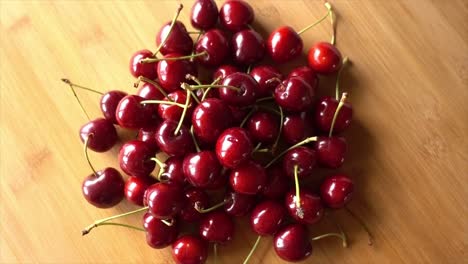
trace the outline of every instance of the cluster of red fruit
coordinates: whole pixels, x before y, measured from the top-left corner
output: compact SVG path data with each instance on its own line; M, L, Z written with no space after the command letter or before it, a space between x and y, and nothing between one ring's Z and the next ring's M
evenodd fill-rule
M163 25L156 37L157 51L141 50L132 55L129 72L138 79L135 87L141 86L134 96L121 91L110 91L102 95L101 107L104 117L90 121L81 128L80 135L85 147L85 154L93 173L84 180L82 188L84 196L89 203L100 208L107 208L117 205L123 198L143 208L97 221L84 230L83 235L99 225L120 225L145 231L147 242L152 248L163 248L172 244L173 259L178 263L204 263L207 257L208 243L224 244L232 239L234 231L233 216L251 215L251 229L260 236L245 262L249 259L262 236L274 236L273 245L279 257L288 261L299 261L309 256L312 250L311 241L330 236L339 236L346 245L344 232L327 234L310 239L305 225L317 223L324 216L324 207L343 208L350 199L354 189L352 180L344 174L331 175L322 182L319 196L308 189L299 189L301 180L312 176L316 165L334 169L342 166L347 146L345 139L336 135L348 127L352 117L352 107L346 100L346 92L339 98L338 83L335 97L325 97L315 100L318 83L317 74L327 75L338 73L346 61L334 45L334 36L331 43L321 42L311 47L308 57L309 65L293 69L285 78L274 66L257 64L267 56L279 64L291 61L302 54L303 44L300 34L329 17L333 23L333 14L330 4L326 3L327 14L315 23L298 32L289 27L279 27L266 40L250 26L255 16L252 7L242 0L228 0L218 9L214 0L197 0L191 10L191 24L201 32L187 32L183 23L177 20L182 7L180 6L173 20ZM138 130L137 139L126 142L120 149L119 158L120 167L129 176L126 181L116 169L112 168L96 171L89 160L87 150L105 152L116 144L118 137L114 124L127 129ZM142 228L116 223L110 220L145 210ZM178 235L183 223L198 223L198 234ZM212 81L203 83L197 69L199 65L207 72L211 69ZM213 190L223 190L223 199L215 205L210 205ZM72 89L81 88L98 92L63 79ZM199 33L195 45L191 35ZM159 170L156 176L151 175L157 166Z

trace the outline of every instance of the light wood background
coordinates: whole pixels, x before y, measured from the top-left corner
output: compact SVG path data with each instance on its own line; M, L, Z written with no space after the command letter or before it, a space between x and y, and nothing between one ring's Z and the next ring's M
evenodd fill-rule
M337 47L354 62L343 76L342 88L349 92L355 111L353 125L346 135L351 149L343 171L349 173L355 180L358 191L350 207L367 222L375 236L375 246L367 247L365 234L356 222L344 212L332 213L347 230L351 244L350 248L344 249L332 238L314 243L314 254L305 263L467 263L468 125L468 2L463 0L403 1L390 0L344 1L332 1L338 13ZM90 172L83 155L78 129L86 120L69 89L59 81L65 76L74 81L100 90L121 89L131 92L133 80L128 71L128 59L135 50L143 48L155 49L155 34L163 22L170 20L177 6L176 1L5 1L0 2L1 66L1 113L0 262L11 263L17 262L172 263L170 250L153 250L146 245L143 233L119 228L102 227L81 238L80 230L94 220L136 208L125 202L115 209L99 210L86 203L81 194L81 181ZM322 16L324 12L322 1L302 0L251 1L256 11L255 27L264 34L281 25L290 25L298 29ZM220 248L220 263L241 263L256 238L249 230L246 219L239 219L235 241L228 246ZM284 263L275 255L270 238L263 240L253 258L251 263ZM330 26L325 23L303 35L307 47L318 40L329 40ZM116 166L117 147L104 155L90 154L96 167ZM97 96L84 92L78 92L92 116L100 116ZM310 230L313 235L333 230L326 220ZM332 79L322 81L322 93L332 94ZM180 20L187 22L192 1L182 1L186 5ZM139 225L140 215L122 221Z

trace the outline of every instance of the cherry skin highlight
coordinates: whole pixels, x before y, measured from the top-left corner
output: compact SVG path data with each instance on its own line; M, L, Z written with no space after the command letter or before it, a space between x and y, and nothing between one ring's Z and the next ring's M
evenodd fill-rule
M121 174L114 168L108 167L103 170L97 171L96 174L91 174L85 178L82 184L82 192L85 198L88 202L96 207L101 208L109 208L114 206L118 204L124 197L124 181Z

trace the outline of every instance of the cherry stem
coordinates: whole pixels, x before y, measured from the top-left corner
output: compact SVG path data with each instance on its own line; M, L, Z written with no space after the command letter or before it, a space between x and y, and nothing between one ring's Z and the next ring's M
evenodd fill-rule
M362 219L352 212L349 208L345 206L345 210L360 224L367 234L368 236L368 245L371 246L373 245L373 237L369 229Z
M169 226L173 226L175 221L174 220L174 219L167 220L163 219L161 219L159 220L165 224L165 225Z
M335 111L332 121L329 133L329 137L331 137L333 132L334 126L340 110L345 103L347 98L347 93L343 93L339 103Z
M282 152L268 163L265 167L266 168L267 168L273 164L280 158L290 150L303 145L312 142L317 141L317 137L310 137L303 140L304 141L299 142L292 146Z
M168 97L168 95L164 89L156 82L152 80L142 76L139 76L136 82L134 83L134 87L136 88L138 87L140 82L142 81L148 83L149 83L156 87L162 95L166 98L168 98L169 101L173 101L172 99Z
M326 15L321 18L317 21L310 25L297 32L298 35L300 35L311 28L319 24L329 16L333 12L330 3L326 2L325 5L326 9L327 7L327 11Z
M329 233L317 236L312 238L311 240L314 241L322 239L328 237L333 237L331 236L337 237L342 239L342 243L345 248L348 246L346 235L342 232L340 233Z
M184 85L181 86L182 89L186 90L188 88L187 92L188 90L190 94L190 95L196 102L198 105L200 102L200 101L196 95L190 88L190 86L184 84Z
M213 244L214 258L214 264L216 264L218 259L218 254L217 250L218 252L217 247L217 243L215 243Z
M247 264L248 263L250 259L257 247L262 237L263 236L258 236L254 245L246 258L243 263L243 264Z
M333 45L335 45L335 39L336 41L335 34L336 31L335 28L334 13L331 6L327 1L325 4L325 5L330 11L330 21L332 29L332 35L330 43Z
M127 228L134 229L136 230L145 232L146 230L143 228L138 227L130 225L118 223L108 222L104 223L99 224L99 226L109 225L116 226L126 227ZM84 233L83 235L85 235Z
M159 171L157 177L156 177L158 181L161 181L161 176L165 171L166 166L167 166L164 162L160 161L157 157L153 157L149 160L155 161L159 168Z
M111 220L123 217L130 215L147 210L149 207L148 206L132 211L117 215L116 215L99 220L96 221L92 224L87 227L82 231L82 235L86 235L87 234L93 229Z
M89 121L90 119L90 118L83 105L81 101L77 95L75 89L74 90L74 85L67 79L63 78L61 80L69 85L73 93L73 94L80 106L80 107L86 116Z
M253 106L246 116L244 118L239 127L241 127L242 128L249 119L255 112L257 110L257 106Z
M198 78L190 74L187 74L186 77L187 80L191 80L195 82L196 83L198 84L196 85L202 85L202 84Z
M92 133L90 133L86 138L84 144L84 153L87 161L91 169L96 177L98 177L97 173L91 162L89 158L88 151L89 138L95 135Z
M167 34L164 38L160 44L157 48L153 55L155 58L156 56L167 41L171 33L176 21L179 16L182 9L183 9L183 5L181 4L179 4L179 6L172 20Z
M203 31L199 31L195 42L193 43L198 43L199 40L203 33ZM195 49L193 49L191 53L192 55L195 54Z
M199 202L195 203L194 208L200 213L207 213L215 210L225 205L228 201L226 199L221 202L209 208L205 209L200 207L200 203Z
M183 83L181 87L185 87L186 92L187 90L185 106L184 107L178 124L174 132L174 135L177 135L179 132L182 126L187 110L189 107L191 97L191 93L190 89L187 84Z
M195 147L197 152L200 152L201 150L195 136L193 126L193 124L190 128L190 133Z
M101 95L105 94L101 92L93 89L76 84L72 83L69 79L64 78L60 79L65 83L71 86L85 90L96 93Z
M159 100L143 100L145 101L141 101L140 104L157 104L174 105L183 108L185 107L185 105L178 103L169 101Z
M234 86L224 85L215 85L210 84L206 85L193 85L189 87L193 90L205 88L226 88L234 90L238 92L242 91L241 90L240 88Z
M201 31L187 31L188 34L200 34L203 32Z
M209 92L212 88L210 87L208 87L204 92L202 96L201 101L205 100L205 99ZM218 77L218 78L214 80L211 84L212 85L216 85L216 83L218 83L221 79L221 77Z
M272 153L274 153L278 145L282 132L283 129L284 115L282 107L278 105L280 116L280 125L279 129L278 134L274 143L271 149L272 151Z
M266 101L272 100L275 98L271 97L262 97L264 98L257 99L256 102L257 103L263 102Z
M261 146L261 144L263 143L259 142L252 151L252 153L254 153L258 151Z
M304 217L304 213L301 207L300 198L300 190L298 176L298 164L294 165L294 172L295 186L295 190L296 192L295 197L296 209L298 217L302 219Z
M249 65L246 72L248 74L250 74L252 67L252 65Z
M348 57L344 57L342 63L342 65L337 75L337 77L335 89L335 99L338 100L339 98L339 83L342 72L344 67L349 61Z
M146 58L139 61L142 63L152 63L162 61L169 61L182 60L189 59L202 56L207 55L207 52L205 51L202 52L197 54L193 54L179 57L172 57L154 58Z

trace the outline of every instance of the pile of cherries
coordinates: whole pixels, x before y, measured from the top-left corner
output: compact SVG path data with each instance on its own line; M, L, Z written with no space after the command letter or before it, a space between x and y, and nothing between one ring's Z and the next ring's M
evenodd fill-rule
M266 40L253 29L254 11L246 1L228 0L219 9L213 0L196 0L191 11L191 25L199 31L189 32L183 23L177 19L182 9L181 4L173 19L162 26L156 36L156 51L139 50L130 59L130 73L137 79L135 86L138 90L135 95L115 90L104 93L78 85L64 78L76 96L75 87L101 94L101 109L104 117L92 120L81 127L80 134L87 160L93 173L84 179L82 187L83 195L90 204L100 208L111 208L124 199L141 207L137 210L96 221L84 230L83 235L100 225L118 225L145 231L148 246L159 249L171 245L175 263L204 263L208 255L208 244L224 245L233 239L235 228L234 218L251 214L251 228L259 237L244 263L248 261L261 237L273 235L273 245L278 256L287 261L301 261L312 253L311 241L330 236L340 237L346 247L346 237L342 231L311 238L305 225L317 224L324 216L325 208L342 209L350 201L354 188L353 181L345 174L331 174L321 183L316 194L310 186L300 187L303 181L314 176L316 166L333 169L339 168L344 162L347 145L345 138L338 135L350 126L353 109L346 99L346 93L340 94L337 80L336 95L317 98L318 74L326 76L340 73L346 61L334 45L334 41L315 43L308 52L308 65L294 68L285 76L272 65L260 64L267 57L277 63L289 62L301 56L304 47L301 34L329 17L333 23L333 11L328 2L325 17L297 32L287 25L273 31ZM88 157L88 149L98 152L106 152L116 145L119 138L116 127L138 131L136 138L123 144L118 155L121 170L129 176L125 180L119 171L111 167L95 171ZM111 221L138 212L144 212L142 228ZM190 34L198 34L195 44ZM187 225L193 229L181 231Z

